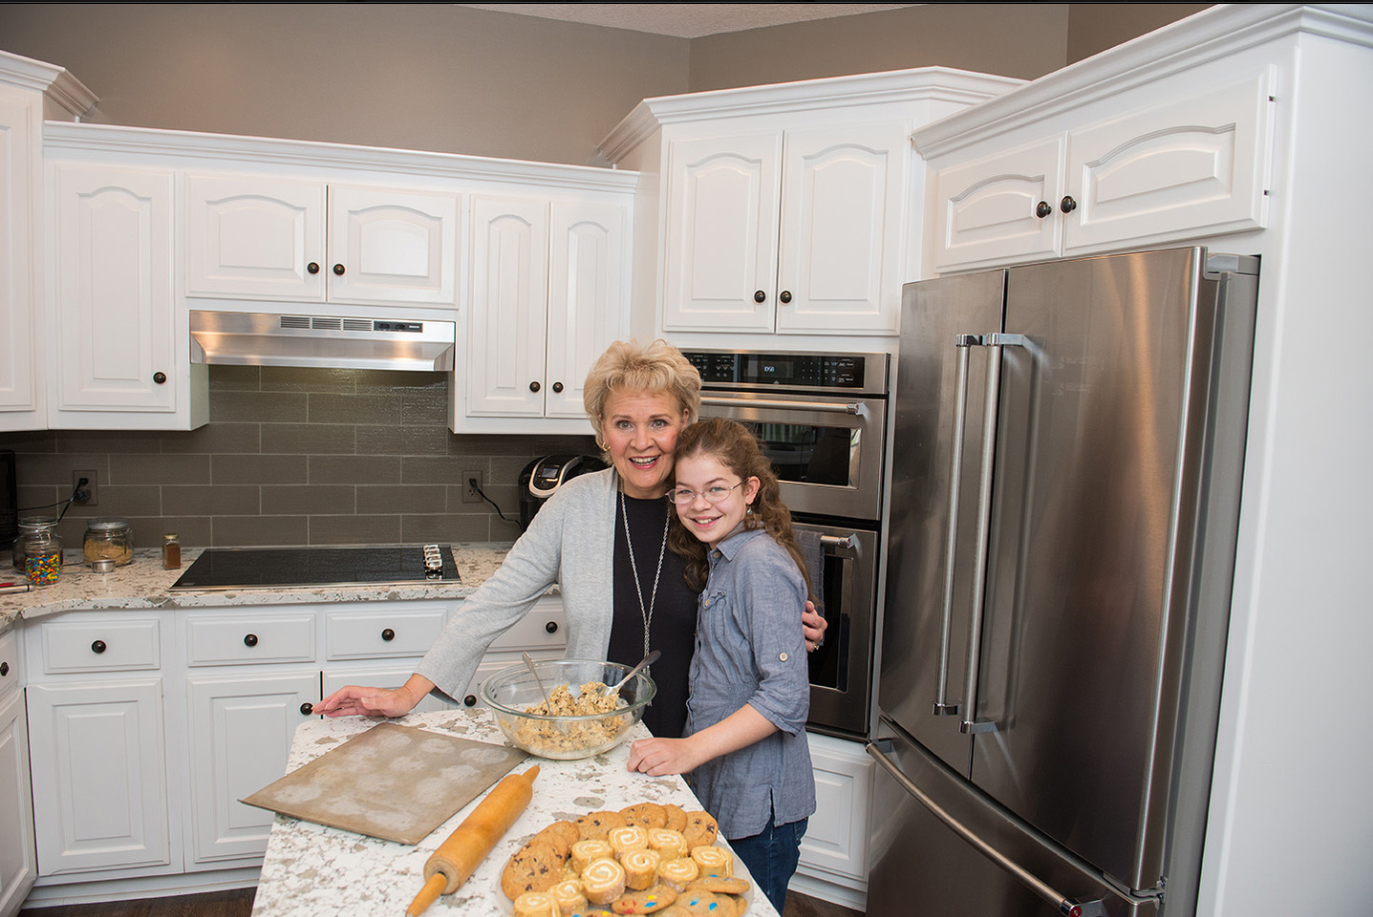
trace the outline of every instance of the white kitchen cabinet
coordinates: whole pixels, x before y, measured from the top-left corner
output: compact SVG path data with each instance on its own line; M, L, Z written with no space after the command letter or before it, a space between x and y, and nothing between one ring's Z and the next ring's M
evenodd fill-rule
M41 363L35 359L41 348L40 323L36 289L38 252L33 243L40 157L37 137L41 122L41 99L39 94L0 85L0 430L44 428L46 421L41 417L43 386L37 370Z
M451 306L456 302L459 195L331 183L302 179L192 173L186 176L186 294L192 297L260 299L277 302Z
M1104 251L1262 228L1267 222L1272 109L1270 72L1266 69L1249 78L1055 134L1009 149L995 139L931 160L934 266L942 271Z
M905 122L891 121L713 137L672 142L669 153L664 327L671 331L741 331L862 334L895 332L898 313L907 149Z
M624 204L597 201L477 196L473 202L469 347L466 375L467 417L584 418L583 383L592 363L627 327L629 208Z
M16 635L12 630L0 636L0 917L10 917L18 911L37 875L27 728Z
M865 899L868 868L868 827L873 761L866 753L862 742L848 741L815 733L807 733L816 787L817 811L810 818L802 841L798 870L791 886L807 894L861 910Z
M275 813L238 802L285 775L288 751L297 726L311 717L312 704L319 700L320 682L319 670L273 671L269 674L209 675L192 674L186 681L190 755L191 847L186 863L188 871L217 865L222 861L263 855Z
M203 366L192 367L189 360L188 317L173 292L173 173L96 164L60 163L52 167L54 239L54 297L50 330L49 426L55 428L188 429L208 421L208 400Z

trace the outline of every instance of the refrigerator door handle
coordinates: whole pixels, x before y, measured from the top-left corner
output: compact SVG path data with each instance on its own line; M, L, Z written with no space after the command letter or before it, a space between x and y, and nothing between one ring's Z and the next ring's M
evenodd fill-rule
M955 408L948 506L949 520L946 541L946 555L936 691L932 714L938 716L957 716L961 712L958 704L949 704L947 697L951 626L954 589L964 433L966 422L970 347L982 345L982 335L961 334L956 336L954 345L958 350Z
M905 775L885 752L892 746L888 739L865 745L866 752L907 792L948 828L1013 877L1033 893L1068 917L1105 917L1104 899L1070 899L1006 856L947 812Z

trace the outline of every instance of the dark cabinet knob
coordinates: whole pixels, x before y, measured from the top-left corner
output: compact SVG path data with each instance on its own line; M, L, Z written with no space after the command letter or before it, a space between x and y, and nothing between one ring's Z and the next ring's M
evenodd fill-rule
M161 372L156 372L153 376L153 380L156 384L160 385L166 382L166 377L165 373Z
M529 388L530 391L536 393L540 391L541 387L540 383L538 381L534 381L530 383Z
M1066 214L1071 212L1077 208L1077 202L1070 196L1064 196L1060 203L1060 210Z
M470 695L465 696L463 700L464 705L470 707L475 706L477 702L477 696L468 694Z
M307 264L307 272L312 275L320 273L320 265L316 262L313 261Z
M0 677L3 677L9 674L10 667L8 662L0 662Z
M258 642L258 637L254 634L250 633L245 636L243 641L246 646L251 647L255 647Z
M779 295L778 299L783 304L789 304L792 300L792 294L788 291L782 291Z
M564 389L564 385L560 382L555 382L552 387L553 391L556 393L561 393Z
M390 642L395 638L395 634L394 630L390 628L387 628L382 631L381 635L382 641Z
M755 292L753 299L757 303L762 303L766 300L766 296L765 291L759 290Z
M548 621L545 626L546 633L552 634L557 633L559 625L556 621Z
M342 276L345 272L345 267L340 263L336 263L332 268L334 275Z
M309 702L305 702L299 707L301 714L308 716L313 713L313 705Z
M1052 205L1045 201L1040 201L1036 207L1035 213L1038 218L1042 219L1048 217L1053 211Z
M97 654L101 654L105 652L107 648L107 646L105 642L101 640L96 640L91 645L91 650Z

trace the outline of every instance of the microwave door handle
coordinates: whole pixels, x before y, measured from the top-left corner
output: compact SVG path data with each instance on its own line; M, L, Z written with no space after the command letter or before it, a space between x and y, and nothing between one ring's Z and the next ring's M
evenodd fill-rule
M742 408L754 408L796 410L856 415L865 414L864 406L858 403L834 402L794 401L717 397L701 397L701 404Z
M943 808L902 772L897 764L889 758L883 746L890 746L890 740L880 740L865 746L866 751L897 783L905 792L911 796L947 827L998 866L1004 870L1037 896L1069 917L1105 917L1104 899L1070 899L997 849Z
M949 704L947 697L953 599L955 580L956 558L964 435L966 423L970 347L981 345L981 335L963 334L956 336L954 345L957 349L957 369L953 427L952 452L948 504L948 527L946 537L946 555L940 631L936 692L932 713L936 716L955 716L960 714L959 704Z

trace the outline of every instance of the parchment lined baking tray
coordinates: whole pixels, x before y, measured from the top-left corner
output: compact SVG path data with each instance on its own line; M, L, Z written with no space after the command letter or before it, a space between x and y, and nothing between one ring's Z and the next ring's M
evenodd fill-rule
M381 723L240 801L304 820L413 846L464 807L528 756L521 750L389 723Z

